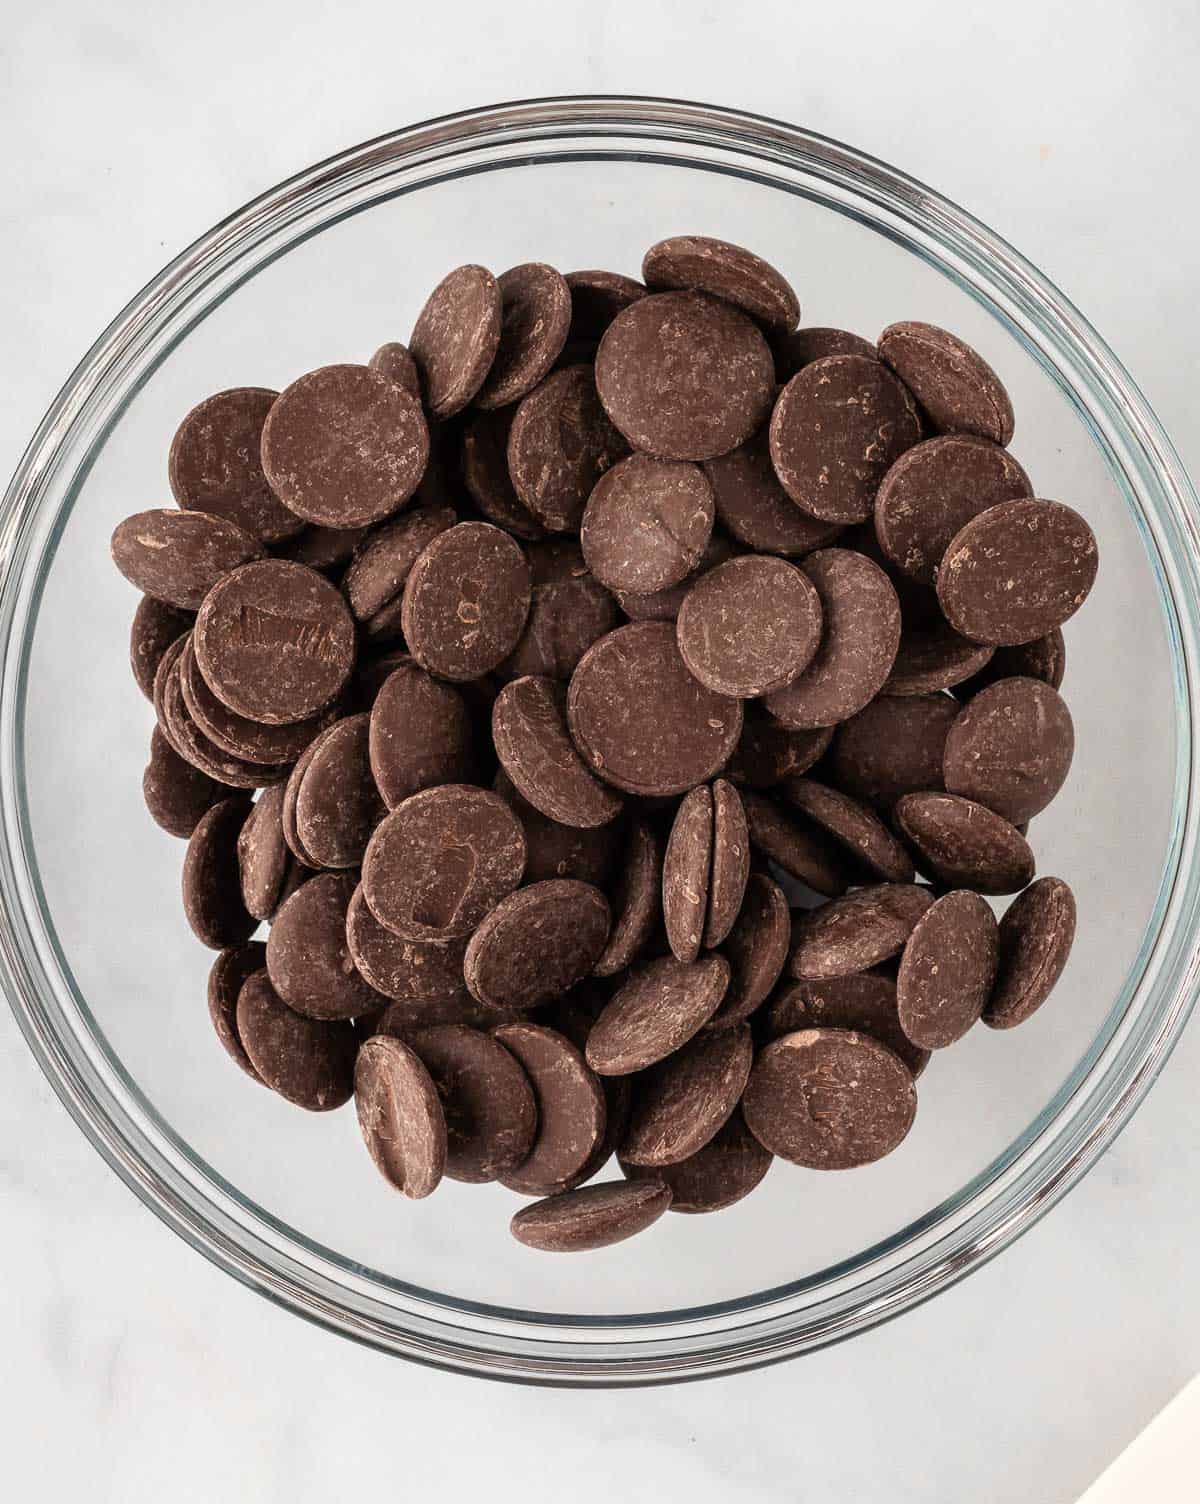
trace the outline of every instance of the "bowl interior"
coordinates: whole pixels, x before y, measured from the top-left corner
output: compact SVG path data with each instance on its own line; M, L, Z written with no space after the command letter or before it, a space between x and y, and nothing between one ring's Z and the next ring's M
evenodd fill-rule
M194 325L144 381L95 452L57 535L41 540L42 593L28 649L22 768L31 849L45 902L45 921L85 1017L153 1110L192 1154L247 1202L351 1268L420 1288L433 1298L569 1317L679 1311L744 1299L855 1258L957 1195L1044 1112L1106 1024L1152 923L1172 827L1178 714L1159 581L1127 499L1069 396L999 320L944 273L881 232L814 200L721 171L631 158L511 163L395 196L325 227L244 282ZM311 1117L246 1081L220 1052L204 1007L209 954L195 942L180 911L179 876L184 847L151 824L139 790L153 714L130 680L125 647L136 596L108 563L108 534L126 513L168 503L166 452L177 421L202 396L231 385L282 386L303 371L329 362L364 360L380 341L406 338L427 291L453 264L546 260L564 269L599 266L637 274L642 249L663 234L703 231L749 245L779 266L800 291L805 323L842 325L871 337L895 318L922 318L954 329L979 348L1009 386L1018 416L1014 449L1041 495L1069 502L1088 516L1101 542L1101 573L1093 597L1069 627L1065 693L1075 719L1078 751L1067 788L1030 831L1040 872L1064 876L1078 894L1079 928L1074 958L1051 1003L1028 1025L1007 1035L979 1028L933 1061L920 1084L918 1121L901 1150L874 1167L828 1176L777 1163L754 1197L716 1217L669 1216L637 1243L568 1260L523 1250L506 1230L518 1198L499 1188L447 1184L428 1202L410 1204L384 1186L360 1143L352 1109Z

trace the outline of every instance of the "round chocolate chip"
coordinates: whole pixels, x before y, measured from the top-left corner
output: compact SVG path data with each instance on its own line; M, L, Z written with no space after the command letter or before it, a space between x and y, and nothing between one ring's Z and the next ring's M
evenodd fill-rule
M360 885L355 889L346 912L346 944L355 969L374 990L397 1003L410 1006L412 1018L428 1023L449 1021L433 1015L442 1005L458 1010L471 1002L463 977L463 961L467 941L463 939L440 942L422 942L402 939L378 923L368 908Z
M905 697L880 696L835 730L828 762L829 777L844 791L881 809L889 809L903 794L941 789L944 748L949 730L959 711L958 703L947 695L934 694Z
M976 643L960 635L944 619L931 623L904 627L894 665L882 691L890 696L923 695L954 687L985 667L995 650L989 645Z
M590 884L566 879L544 881L527 886L498 903L472 936L465 956L464 973L469 990L479 1002L492 1006L529 1010L564 994L591 972L607 942L610 926L610 909L602 892Z
M723 951L731 966L731 981L721 1005L708 1022L707 1028L714 1030L732 1027L750 1017L770 994L783 971L791 942L791 917L786 896L776 883L760 872L749 875L743 902L735 924L724 942Z
M479 265L464 265L450 272L432 292L417 319L410 341L411 354L424 383L426 402L432 415L442 420L460 411L475 397L492 367L500 343L502 312L500 287L491 272Z
M773 1156L749 1133L740 1109L736 1109L725 1124L709 1142L687 1158L671 1165L648 1167L622 1164L623 1171L631 1181L661 1181L672 1193L671 1211L694 1214L718 1211L736 1203L757 1187L770 1167Z
M571 318L571 294L564 279L553 267L540 263L526 263L507 270L498 280L502 303L502 328L498 347L485 380L474 401L483 409L499 408L511 404L532 390L549 372L565 344Z
M800 306L796 294L784 277L770 264L743 247L710 237L681 235L659 241L644 254L642 269L645 284L653 290L693 290L707 293L744 311L760 323L784 332L793 330L800 319Z
M462 443L462 473L463 483L479 511L487 520L524 540L535 541L545 536L545 530L517 495L508 469L507 446L516 410L510 407L491 412L473 412L464 429Z
M208 976L207 993L208 1010L217 1038L228 1055L249 1078L261 1084L261 1079L247 1054L237 1031L236 1007L241 988L250 975L263 969L265 962L265 945L251 941L221 951L214 960Z
M959 700L967 700L989 685L999 680L1019 677L1036 679L1056 690L1061 687L1065 675L1066 659L1065 641L1061 629L1055 628L1051 633L1024 644L997 648L986 665L970 679L957 686L955 692Z
M525 1195L548 1196L578 1183L576 1179L603 1141L606 1123L606 1100L600 1083L575 1045L555 1030L522 1021L498 1027L493 1036L518 1059L531 1084L537 1105L537 1132L529 1155L513 1170L500 1177L506 1187Z
M194 620L193 614L148 596L143 596L134 615L130 632L130 665L135 680L145 697L152 701L155 675L162 657L171 645L190 631Z
M873 521L843 529L839 545L863 555L882 569L895 590L900 606L903 625L907 628L928 627L944 620L935 589L917 582L898 568L880 547Z
M588 1251L616 1244L648 1228L668 1209L672 1193L666 1185L654 1179L645 1183L621 1182L578 1188L534 1203L515 1213L510 1225L513 1236L524 1245L544 1251L557 1252Z
M296 822L296 811L300 786L316 746L311 743L294 765L286 781L281 809L281 823L285 841L298 862L309 868L316 869L318 863L305 849L299 837Z
M517 496L549 532L577 532L590 494L601 476L628 451L628 446L607 417L598 397L591 365L572 365L551 374L522 400L513 419L507 446L508 469Z
M848 719L875 697L891 672L899 645L901 624L899 603L893 586L881 569L859 553L832 547L809 556L799 567L815 587L821 603L824 625L822 641L807 668L795 680L767 697L767 709L788 727L803 729L833 725Z
M772 411L769 440L771 457L781 484L793 501L810 515L832 524L863 522L872 515L876 492L888 468L921 437L920 419L911 395L878 361L855 355L829 356L807 365L785 385Z
M356 886L350 874L322 873L310 879L287 899L276 913L267 940L267 968L275 991L290 1008L311 1018L326 1019L353 1018L383 1009L387 1001L356 972L347 943L347 911Z
M298 535L272 549L275 555L323 572L334 572L349 561L355 549L368 533L367 527L331 528L309 525Z
M1074 729L1070 713L1061 696L1047 684L1031 678L1011 678L998 681L974 696L952 724L944 748L944 774L946 790L983 804L1016 825L1029 820L1051 802L1065 782L1074 754Z
M404 639L402 617L403 609L402 595L396 597L362 624L365 645L373 649L385 649L389 647L404 647Z
M344 1105L353 1095L354 1070L358 1044L352 1024L344 1020L327 1021L301 1016L282 1002L272 986L265 968L250 975L238 995L236 1014L237 1035L262 1082L291 1103L311 1111L329 1111Z
M623 833L621 820L614 820L603 826L586 828L562 824L540 812L521 796L502 768L497 772L492 787L509 804L520 821L525 835L527 851L524 881L529 883L556 878L573 878L604 888L618 864Z
M215 781L233 788L252 789L280 781L288 775L286 766L251 763L225 752L202 734L188 711L181 690L182 653L186 644L180 643L178 652L170 649L160 666L163 682L158 706L159 724L171 745L183 758Z
M750 844L748 824L739 792L726 779L717 779L712 786L713 814L712 860L708 886L708 903L702 943L707 950L723 943L737 920L745 895L750 869Z
M917 1079L930 1059L930 1051L914 1044L904 1032L899 1019L896 982L890 976L872 971L847 976L796 982L781 990L764 1011L763 1030L767 1041L807 1029L847 1029L871 1036L894 1051Z
M1035 872L1034 855L1026 840L1011 823L981 804L952 794L927 792L904 795L895 805L895 820L903 836L913 845L922 861L941 884L950 887L965 887L984 894L1014 893L1028 885Z
M370 712L368 746L371 773L384 803L391 810L419 790L441 784L468 781L474 768L471 718L461 695L450 685L437 680L410 661L394 668L378 691Z
M519 1010L490 1008L477 1002L463 988L462 996L440 995L427 1001L395 1001L377 1018L373 1032L399 1038L407 1042L415 1032L425 1028L443 1024L465 1025L472 1028L490 1030L502 1024L517 1021L523 1017ZM463 947L460 942L451 942L460 947L460 958Z
M794 925L788 968L791 975L804 981L851 975L863 971L900 952L916 924L935 899L932 890L912 884L886 883L858 889L809 912L801 914Z
M474 1184L492 1181L515 1170L529 1155L536 1134L537 1112L533 1091L522 1067L510 1052L492 1036L465 1025L445 1024L414 1031L406 1041L431 1076L442 1104L447 1134L446 1174L453 1179Z
M1011 442L1015 420L1010 400L996 373L973 348L947 331L925 323L910 321L892 324L881 333L878 343L879 357L896 372L913 393L939 432L978 434L1003 446Z
M716 693L739 698L756 698L784 688L808 667L822 640L822 605L816 588L804 572L782 559L759 555L748 555L728 561L704 575L689 589L677 618L677 637L682 658L693 676Z
M891 1050L868 1035L848 1030L816 1028L791 1033L767 1045L755 1061L742 1103L747 1125L758 1140L774 1154L811 1169L848 1169L872 1162L894 1150L908 1133L916 1113L916 1094L911 1073Z
M742 723L741 702L713 694L690 675L679 653L673 624L663 622L640 622L614 631L594 644L579 662L568 688L567 715L571 734L586 763L606 782L633 794L670 795L684 792L719 771L737 743Z
M300 533L305 523L279 501L266 481L261 462L261 437L264 424L278 393L270 389L242 388L221 392L202 401L185 417L173 439L168 460L169 483L178 506L228 519L265 543L275 543Z
M234 522L205 512L164 509L141 512L123 520L112 533L111 550L113 561L123 576L145 594L174 607L192 611L198 609L212 587L232 570L263 555L262 543Z
M167 719L167 706L168 692L173 680L178 693L177 669L183 654L190 643L190 633L185 633L168 646L162 655L155 673L152 689L152 701L157 725L171 745L175 746L175 740ZM182 704L181 693L177 696Z
M801 369L819 359L836 355L853 355L871 359L878 358L878 351L871 342L856 334L836 328L812 326L799 328L786 333L773 332L770 337L778 380L784 384Z
M614 318L632 303L645 296L648 290L643 284L628 276L603 270L587 269L566 274L565 279L571 295L571 319L568 341L598 341Z
M741 793L751 845L785 872L818 893L831 897L843 894L854 878L851 866L836 845L823 835L790 818L768 797L747 789Z
M713 794L707 785L701 785L690 792L679 805L667 845L663 867L662 906L667 937L672 953L680 962L693 963L699 954L707 914L713 843Z
M387 342L376 349L367 363L370 369L378 372L406 390L420 402L422 396L420 375L415 361L407 346L400 342Z
M206 596L197 618L192 640L197 664L210 689L228 708L249 719L277 726L302 720L323 709L341 692L353 669L356 645L354 623L340 593L318 573L300 564L274 559L249 564L225 576Z
M669 1058L650 1068L635 1081L630 1120L618 1152L622 1161L643 1166L675 1164L695 1153L717 1133L736 1107L748 1078L754 1054L749 1026L745 1025L696 1037Z
M835 730L831 727L795 730L785 726L759 707L747 705L742 734L726 770L728 777L735 783L759 790L772 788L788 777L803 774L816 764L829 748Z
M733 548L724 536L714 533L696 570L678 584L663 590L644 593L624 591L616 592L616 599L622 611L631 621L674 621L689 589L702 574L733 557Z
M275 912L314 875L314 871L294 856L293 852L293 858L289 865L287 873L276 905ZM274 913L270 918L274 919Z
M272 766L294 762L330 723L335 712L328 709L314 716L285 724L270 725L238 714L223 703L212 691L200 670L195 655L193 637L184 649L179 662L179 688L188 714L202 735L222 753L241 761Z
M640 1070L672 1054L696 1034L715 1013L727 990L731 968L723 956L712 954L688 965L669 955L634 970L606 1006L588 1036L586 1054L589 1065L602 1075L621 1075Z
M799 508L783 488L776 474L769 452L769 425L764 425L751 439L729 453L704 461L703 470L711 486L717 520L737 541L757 552L797 558L833 543L841 531L840 525L818 520Z
M592 1154L564 1189L571 1189L593 1178L612 1156L624 1136L632 1099L632 1085L630 1077L604 1077L599 1079L606 1103L605 1130L601 1140ZM569 1039L581 1053L585 1052L587 1038L593 1025L590 1006L581 1001L587 991L587 984L583 984L570 995L556 1004L551 1015L554 1026Z
M602 476L592 492L582 516L581 543L584 557L593 575L611 590L644 594L666 589L682 581L699 566L712 532L714 514L712 490L698 466L636 455L622 461Z
M474 679L496 667L512 652L520 638L529 612L531 584L529 566L519 544L500 529L485 523L467 522L447 530L432 541L415 562L404 587L402 623L409 650L421 666L441 678L460 682Z
M790 778L781 785L782 796L840 844L860 865L885 882L910 883L916 878L913 862L899 841L873 812L844 793L809 778Z
M402 938L420 941L445 941L469 934L492 909L520 883L526 861L525 839L519 822L505 801L490 791L466 785L445 785L421 791L405 800L377 826L367 846L362 867L363 893L376 920Z
M409 392L380 373L362 365L344 364L325 367L302 376L280 394L269 414L262 433L262 463L267 479L277 496L299 517L323 527L343 529L368 525L398 511L413 494L426 469L430 448L429 431L419 401Z
M657 294L639 299L616 317L602 338L596 359L596 383L609 416L633 447L670 460L703 460L728 452L750 437L768 415L774 394L774 365L767 342L750 319L729 306L701 293L688 291Z
M360 865L370 836L385 811L373 777L368 754L369 715L361 713L337 721L317 738L298 786L295 807L295 829L302 847L318 867L338 869Z
M995 986L983 1015L986 1025L1000 1029L1014 1027L1029 1018L1045 1001L1066 965L1076 932L1076 904L1069 886L1059 878L1045 877L1032 884L1010 906L1000 922L998 970Z
M217 950L240 944L250 937L259 923L246 910L242 900L237 863L237 838L251 806L247 797L239 794L216 803L200 818L189 840L182 873L182 891L184 911L193 932L202 944Z
M191 836L203 815L219 798L228 797L228 791L207 775L179 756L157 725L152 732L148 762L143 775L142 788L147 809L157 824L169 834L186 839Z
M413 661L402 643L382 648L359 661L347 692L347 705L354 711L371 711L385 682L397 668L411 666Z
M354 1072L354 1095L359 1126L371 1157L386 1180L413 1200L431 1195L443 1177L447 1157L447 1127L439 1096L427 1069L409 1046L394 1037L377 1036L367 1040L359 1049Z
M965 525L949 544L938 577L938 596L947 619L957 631L976 641L1001 645L1017 645L1047 635L1077 611L1092 588L1098 568L1097 544L1089 525L1072 509L1052 501L1025 499L997 504Z
M958 433L942 435L914 445L891 466L880 484L874 507L875 528L883 552L906 574L924 585L933 585L945 551L960 528L990 506L1034 494L1026 472L1007 451L986 439Z
M237 854L243 902L248 913L259 921L269 920L278 906L292 862L292 856L284 838L282 826L282 807L286 786L279 784L264 791L246 818L237 839Z
M608 824L619 814L624 801L589 771L572 742L566 719L566 690L556 681L541 677L526 677L507 684L496 698L492 716L493 741L502 766L522 796L545 816L565 825L590 828Z
M997 966L997 924L989 904L975 893L958 889L937 900L919 919L904 948L896 983L899 1018L905 1035L917 1045L927 1049L946 1047L959 1039L977 1022L991 993Z
M608 942L592 970L597 977L609 977L621 972L632 963L648 943L661 910L663 846L653 829L644 820L634 819L630 824L620 875L613 897L613 920Z
M415 508L366 535L358 546L342 580L342 588L355 618L361 622L366 622L398 597L416 559L436 536L454 526L458 519L452 506Z
M500 673L515 678L527 675L542 675L567 681L589 646L617 626L621 616L614 598L590 573L575 539L558 539L530 546L527 551L532 577L532 599L525 629L511 657L501 666Z

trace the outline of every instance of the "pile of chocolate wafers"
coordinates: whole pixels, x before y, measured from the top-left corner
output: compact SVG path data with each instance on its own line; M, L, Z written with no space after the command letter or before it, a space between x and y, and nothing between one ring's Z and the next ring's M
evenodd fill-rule
M663 1211L714 1212L754 1190L776 1156L809 1169L852 1169L896 1149L914 1124L921 1071L979 1021L1002 1030L1031 1017L1063 971L1075 930L1068 884L1036 872L1026 828L1067 780L1075 734L1063 697L1064 623L1086 599L1098 569L1095 536L1075 510L1038 497L1009 446L1014 412L1000 379L971 347L928 323L894 323L873 343L839 329L801 327L798 297L776 269L747 250L707 237L677 236L650 248L639 281L613 272L460 266L434 289L405 344L303 375L283 391L241 387L206 398L183 419L169 451L174 507L131 516L112 535L116 566L142 593L130 645L135 678L156 709L144 798L156 822L186 840L183 907L197 938L216 950L208 1001L218 1040L249 1078L310 1111L355 1103L366 1145L385 1179L411 1198L433 1193L444 1175L539 1197L512 1218L515 1237L538 1249L594 1249L648 1227ZM587 1185L615 1157L624 1177ZM987 898L1017 894L998 920Z

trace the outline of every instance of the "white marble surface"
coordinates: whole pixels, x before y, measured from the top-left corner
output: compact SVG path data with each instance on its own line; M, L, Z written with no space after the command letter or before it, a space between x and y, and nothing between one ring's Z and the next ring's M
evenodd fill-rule
M1200 1139L1194 1107L1200 1038L1193 1028L1137 1119L1086 1182L1018 1247L931 1305L857 1342L779 1369L700 1386L621 1394L534 1393L411 1369L307 1327L218 1274L144 1211L83 1142L32 1063L6 1011L0 1011L0 1348L0 1434L6 1495L107 1501L249 1499L289 1504L349 1496L351 1488L458 1499L475 1487L495 1499L684 1497L697 1501L847 1500L878 1504L1068 1504L1200 1365L1200 1310L1194 1284ZM0 176L5 208L0 247L0 339L9 379L0 413L0 467L7 469L74 360L110 315L176 249L245 198L312 159L406 121L500 98L586 90L700 97L790 118L880 153L967 204L1040 263L1092 317L1144 385L1194 471L1200 470L1195 269L1200 262L1200 217L1183 184L1196 170L1200 17L1170 0L1108 4L864 4L555 3L414 8L382 3L95 6L51 0L8 19L0 54Z

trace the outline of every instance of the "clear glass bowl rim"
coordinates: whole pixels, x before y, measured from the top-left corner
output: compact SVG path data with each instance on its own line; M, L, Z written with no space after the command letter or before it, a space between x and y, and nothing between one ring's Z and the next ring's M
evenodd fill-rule
M477 1376L577 1386L670 1382L749 1369L853 1336L926 1300L1000 1252L1059 1200L1093 1164L1138 1107L1181 1033L1198 991L1200 876L1191 711L1200 682L1200 507L1183 467L1150 407L1116 357L1062 293L1006 242L956 205L888 165L832 140L772 119L703 104L628 96L573 96L506 103L423 122L345 151L270 189L187 248L121 311L84 357L44 417L5 494L0 527L0 979L28 1044L56 1092L95 1148L152 1211L215 1264L280 1305L343 1335L409 1359ZM723 172L812 198L884 234L934 265L989 310L1050 374L1084 420L1130 504L1158 578L1176 685L1176 767L1172 829L1158 900L1136 964L1090 1049L1047 1107L990 1167L921 1219L844 1263L782 1287L700 1309L612 1317L564 1317L460 1302L351 1265L274 1220L200 1162L147 1103L108 1048L56 951L29 841L24 779L23 711L31 630L55 544L97 452L135 393L201 316L260 269L330 222L444 177L544 162L599 159L647 160Z

